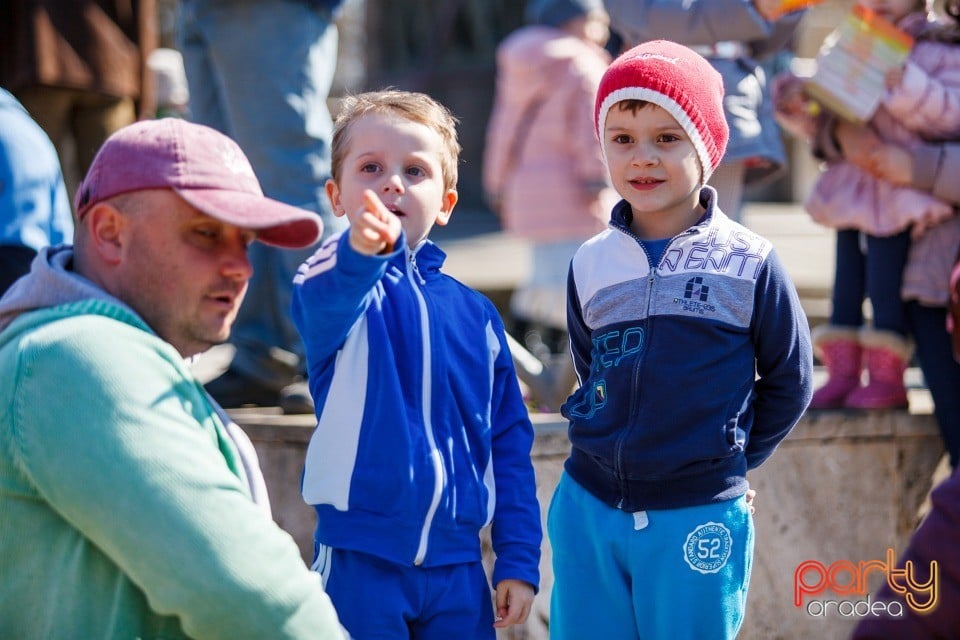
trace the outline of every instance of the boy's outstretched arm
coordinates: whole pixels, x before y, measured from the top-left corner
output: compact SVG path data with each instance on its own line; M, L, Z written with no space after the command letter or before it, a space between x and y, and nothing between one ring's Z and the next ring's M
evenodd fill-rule
M535 592L533 585L523 581L514 579L504 579L495 585L496 595L496 616L494 624L494 628L504 628L525 622L531 610Z
M366 309L389 262L405 246L399 219L383 205L371 190L364 193L364 204L359 210L346 213L352 224L347 231L331 237L299 268L294 280L291 305L292 318L304 342L311 367L334 355L342 345L350 329Z

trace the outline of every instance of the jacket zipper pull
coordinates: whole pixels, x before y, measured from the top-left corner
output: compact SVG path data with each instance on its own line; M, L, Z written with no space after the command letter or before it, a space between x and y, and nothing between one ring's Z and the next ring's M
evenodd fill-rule
M411 267L412 271L416 276L418 280L421 285L425 285L425 280L420 273L418 267L415 254L411 252L409 260Z

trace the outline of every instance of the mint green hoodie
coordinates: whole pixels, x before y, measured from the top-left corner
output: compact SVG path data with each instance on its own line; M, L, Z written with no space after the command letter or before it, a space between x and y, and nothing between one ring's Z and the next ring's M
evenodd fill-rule
M230 638L341 638L345 635L317 574L304 567L296 544L251 497L251 475L259 476L259 469L245 461L219 412L175 349L155 335L131 309L69 270L71 249L42 250L29 273L0 302L0 636L12 638Z

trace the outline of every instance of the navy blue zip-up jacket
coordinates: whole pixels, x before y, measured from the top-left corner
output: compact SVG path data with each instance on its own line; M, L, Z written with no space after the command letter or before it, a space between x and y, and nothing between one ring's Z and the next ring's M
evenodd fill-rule
M654 269L639 239L630 232L630 205L622 200L613 210L610 227L584 244L572 260L568 288L568 319L572 353L581 385L561 409L568 419L572 452L564 467L571 477L604 502L629 512L699 505L738 497L747 491L746 472L762 463L798 421L811 399L813 362L808 323L793 284L769 241L726 217L715 205L716 191L704 186L700 198L707 211L697 224L671 239Z
M318 514L317 541L330 547L357 550L404 565L436 566L480 560L479 530L492 521L491 541L497 557L493 573L493 585L508 577L537 585L542 530L532 461L533 429L521 395L499 314L487 298L439 271L446 255L429 240L411 252L402 234L391 254L365 257L351 249L346 232L329 238L300 268L295 279L292 305L293 319L305 342L311 391L319 422L308 446L302 488L304 498Z

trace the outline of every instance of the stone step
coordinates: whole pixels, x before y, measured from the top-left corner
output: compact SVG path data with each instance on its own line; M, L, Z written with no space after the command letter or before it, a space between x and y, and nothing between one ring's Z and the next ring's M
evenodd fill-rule
M747 614L740 637L746 640L848 637L856 619L833 612L824 617L793 605L793 580L798 565L814 560L828 567L834 562L884 561L887 547L899 557L914 527L928 507L928 491L948 473L936 424L930 412L915 406L911 394L911 411L810 411L767 462L747 476L756 491L756 547ZM282 416L277 409L248 409L229 412L253 440L264 472L276 522L296 539L306 563L312 560L315 513L300 497L299 487L306 448L315 423L313 416ZM537 479L537 492L545 524L546 511L569 450L565 421L556 414L532 414L536 437L531 455ZM541 572L543 576L533 611L519 637L544 640L548 637L551 547L545 536L542 548ZM864 598L823 593L819 600L858 601ZM874 579L868 586L873 594L878 585ZM485 558L488 567L492 559L488 553Z

